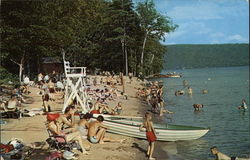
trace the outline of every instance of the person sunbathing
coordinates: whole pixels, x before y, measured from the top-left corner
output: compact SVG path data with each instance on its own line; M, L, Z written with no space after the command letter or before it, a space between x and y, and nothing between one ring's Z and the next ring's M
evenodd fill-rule
M75 105L71 105L69 106L65 109L65 113L64 114L60 114L60 116L58 118L58 122L63 125L65 124L66 125L71 128L75 129L75 117L74 117L76 110L74 106Z
M112 110L112 114L116 115L120 115L122 110L122 104L123 103L119 102L118 103Z
M20 103L15 95L12 95L11 98L4 107L3 107L5 111L16 111L20 110L21 106L21 103Z
M84 114L86 115L80 115L80 122L79 120L77 128L80 132L82 137L87 138L89 125L89 120L93 117L92 114L88 113Z
M90 112L93 114L111 114L112 111L110 110L107 104L103 103L103 100L99 98L100 99L97 99L96 103L95 103L92 111Z
M95 143L104 144L104 142L118 142L122 143L125 139L116 139L118 140L111 138L105 136L106 131L108 128L108 127L102 124L104 120L104 117L100 115L100 116L97 117L97 120L89 123L88 136L89 141L92 143L97 144Z
M51 133L58 136L62 136L62 137L58 137L56 138L58 142L65 142L66 139L66 142L75 141L77 141L79 144L81 149L79 150L83 153L81 154L87 154L89 153L85 150L90 148L86 147L88 146L84 146L83 139L82 139L79 131L71 131L61 130L62 126L59 117L60 116L59 114L53 118L48 118L48 115L47 118L48 122L47 127ZM65 138L62 138L63 136Z
M11 94L15 96L19 99L20 99L21 102L26 102L26 101L22 95L22 92L20 88L22 88L20 86L16 85L15 86L11 93L13 93Z

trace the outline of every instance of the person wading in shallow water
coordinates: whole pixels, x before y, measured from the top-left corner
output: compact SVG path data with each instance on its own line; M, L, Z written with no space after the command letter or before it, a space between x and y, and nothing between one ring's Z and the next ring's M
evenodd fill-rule
M217 147L215 146L211 148L210 149L212 154L215 155L216 159L215 157L215 160L235 160L239 159L235 157L230 157L218 151Z
M152 120L152 116L151 114L147 112L145 115L145 119L144 123L140 126L139 130L142 131L144 130L141 128L145 127L146 129L146 136L149 143L148 149L147 151L147 155L149 159L149 160L153 160L156 159L152 157L153 154L155 141L157 140L156 135L155 129L154 129Z

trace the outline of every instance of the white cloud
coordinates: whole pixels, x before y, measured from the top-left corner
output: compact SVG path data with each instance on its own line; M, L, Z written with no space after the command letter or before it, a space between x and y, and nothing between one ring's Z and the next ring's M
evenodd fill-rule
M244 42L248 41L247 38L245 38L238 34L234 35L231 35L227 37L228 40L233 41L237 41Z
M214 44L223 43L227 42L236 43L247 43L249 42L248 39L238 34L232 35L225 35L224 33L220 32L216 32L212 34L210 34L210 40L211 42L209 43Z
M220 32L213 32L215 33L211 33L209 36L209 38L211 42L209 43L214 44L222 43L223 41L224 39L225 41L225 37L226 37L224 33Z

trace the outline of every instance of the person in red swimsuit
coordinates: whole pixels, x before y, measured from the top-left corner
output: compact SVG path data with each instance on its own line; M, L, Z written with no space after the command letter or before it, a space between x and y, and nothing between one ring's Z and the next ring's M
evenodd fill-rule
M142 131L144 127L145 129L146 127L146 136L149 143L148 149L147 151L147 155L149 159L149 160L153 160L156 159L152 157L153 154L155 141L157 140L155 129L154 130L152 119L152 115L150 113L146 112L145 116L145 120L143 124L140 127L140 131Z

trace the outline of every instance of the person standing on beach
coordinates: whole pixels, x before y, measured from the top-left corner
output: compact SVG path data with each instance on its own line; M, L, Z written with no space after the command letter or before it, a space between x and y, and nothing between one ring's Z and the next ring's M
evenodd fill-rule
M131 85L132 81L133 73L130 72L128 75L129 75L129 79L130 81L129 82Z
M146 136L149 143L148 149L147 151L147 155L149 159L149 160L153 160L156 159L152 157L153 154L155 141L157 140L155 129L154 129L152 120L152 116L151 114L147 112L145 115L145 119L144 123L140 126L139 130L142 131L143 131L142 127L146 128Z

